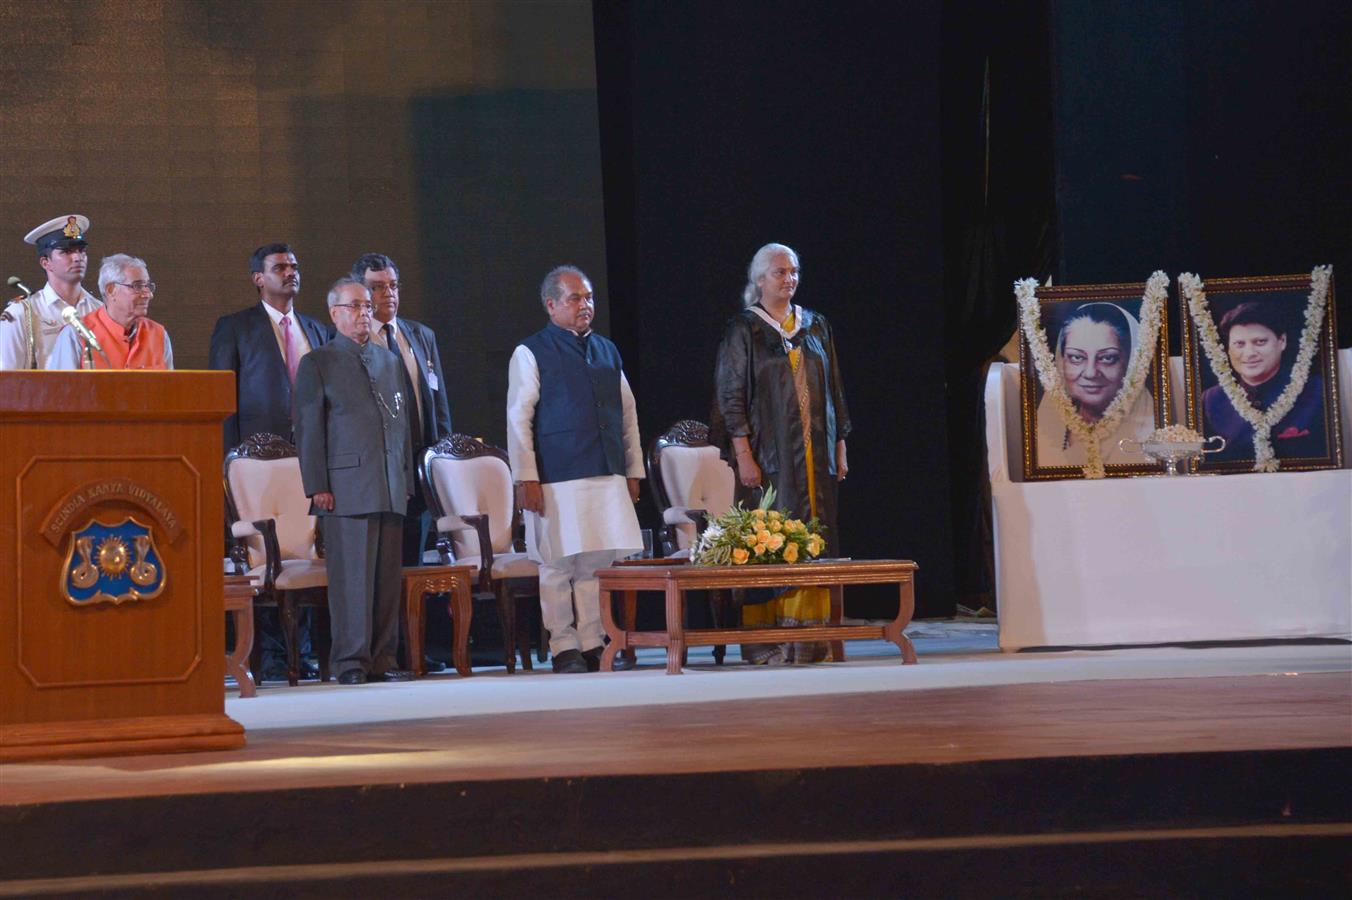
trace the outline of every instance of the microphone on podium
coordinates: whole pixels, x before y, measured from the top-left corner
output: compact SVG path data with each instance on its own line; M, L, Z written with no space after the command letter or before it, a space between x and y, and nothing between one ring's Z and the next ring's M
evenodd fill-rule
M75 308L68 305L61 313L64 320L73 327L76 331L92 348L100 353L104 352L98 340L90 329L81 321Z

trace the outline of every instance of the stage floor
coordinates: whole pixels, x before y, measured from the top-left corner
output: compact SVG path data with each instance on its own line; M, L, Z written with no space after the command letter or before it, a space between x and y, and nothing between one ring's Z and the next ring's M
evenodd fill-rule
M247 728L248 747L240 751L24 763L0 766L0 806L117 797L261 791L289 788L550 777L679 773L1217 751L1310 749L1352 746L1352 645L1287 642L1201 648L1179 646L1009 655L996 651L993 623L919 623L908 631L916 642L921 664L903 667L891 644L858 642L847 646L850 662L807 667L751 668L738 664L715 668L707 651L693 655L684 676L666 676L661 651L644 651L638 671L577 676L479 670L468 680L449 673L405 684L265 686L254 700L227 699L227 713Z

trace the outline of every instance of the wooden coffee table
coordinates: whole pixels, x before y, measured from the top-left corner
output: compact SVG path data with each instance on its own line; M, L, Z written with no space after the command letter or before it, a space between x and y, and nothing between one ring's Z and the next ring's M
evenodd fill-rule
M844 660L844 640L887 639L898 646L905 664L917 663L914 647L903 631L914 615L914 576L918 564L903 560L842 560L783 565L709 566L667 564L625 565L598 570L602 622L610 641L602 657L601 671L612 671L616 654L638 647L664 647L667 652L667 674L680 674L685 648L743 642L774 643L805 641L829 641L836 660ZM704 590L821 586L831 589L831 624L799 627L685 629L685 591ZM896 583L899 589L899 607L897 617L883 625L841 625L844 585ZM614 620L612 594L628 595L638 591L662 591L665 597L666 627L664 631L638 631L622 629ZM628 629L635 625L633 616L626 616Z

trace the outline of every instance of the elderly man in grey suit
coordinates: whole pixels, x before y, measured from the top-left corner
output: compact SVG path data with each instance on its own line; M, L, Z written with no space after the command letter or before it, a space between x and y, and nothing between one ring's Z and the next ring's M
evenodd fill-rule
M341 684L407 680L411 673L396 669L401 537L407 504L415 485L407 400L395 356L371 342L373 311L370 292L359 280L349 277L338 280L330 290L326 302L339 335L301 358L296 380L294 422L304 490L312 501L312 513L322 518L333 638L331 664Z

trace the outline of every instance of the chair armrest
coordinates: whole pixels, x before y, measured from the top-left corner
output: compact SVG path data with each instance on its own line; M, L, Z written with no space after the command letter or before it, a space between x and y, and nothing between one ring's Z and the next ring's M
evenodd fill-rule
M453 515L447 515L439 518L435 521L434 526L439 533L448 533L458 531L475 530L475 526L467 522L465 518Z
M237 538L254 537L262 537L265 551L265 565L262 589L268 591L273 590L276 577L281 574L281 560L280 547L276 532L276 519L270 518L251 522L236 522L231 527L232 535ZM232 551L232 557L238 565L240 560ZM242 543L236 546L244 550L247 557L247 550Z
M251 537L262 537L265 554L265 567L262 588L270 592L274 586L275 579L281 572L280 548L276 533L276 519L270 518L251 522L238 521L232 524L230 529L232 537L236 539L231 549L231 558L240 574L247 574L247 547L241 539Z
M471 514L460 517L465 524L473 527L477 534L480 551L481 563L479 577L481 590L491 590L491 573L494 557L490 534L488 514Z
M691 521L684 517L690 511L690 507L668 507L662 510L662 524L684 524Z
M455 531L472 530L472 526L464 522L459 516L448 515L438 517L432 525L436 533L436 546L440 563L444 565L450 565L454 563L454 556L450 535Z
M439 518L434 525L438 533L437 548L442 564L451 564L453 558L449 533L471 530L475 532L478 539L480 550L480 585L486 588L491 578L491 572L494 556L490 537L489 518L488 514L468 514L460 516L450 515Z
M697 531L702 532L707 525L709 516L707 510L702 508L692 508L677 506L667 508L663 512L663 522L668 525L677 526L692 523L696 525Z

